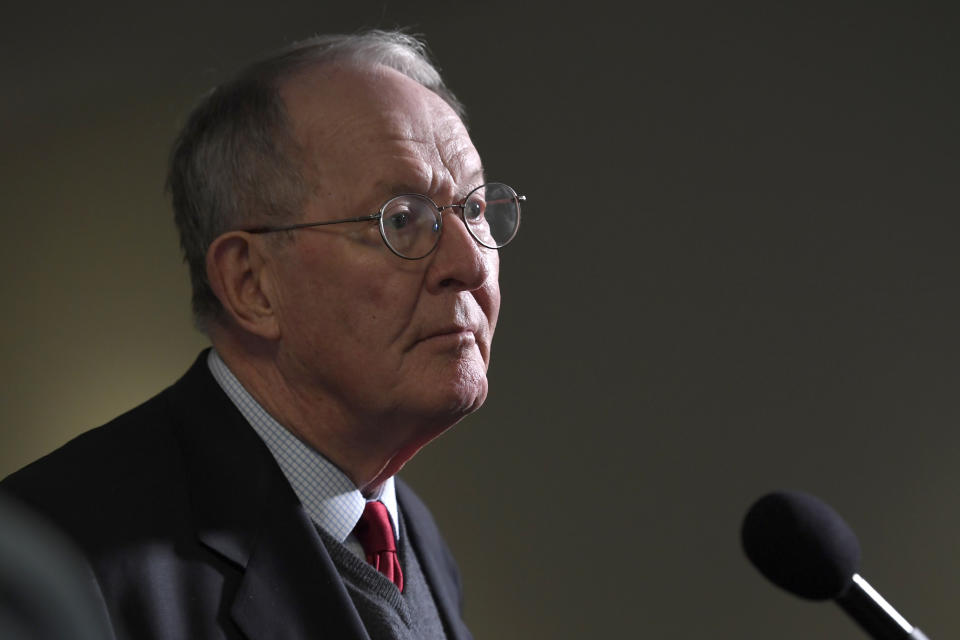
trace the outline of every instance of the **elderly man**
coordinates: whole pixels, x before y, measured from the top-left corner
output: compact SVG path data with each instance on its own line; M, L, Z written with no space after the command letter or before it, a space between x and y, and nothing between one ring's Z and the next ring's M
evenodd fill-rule
M401 33L311 38L253 66L210 94L195 110L174 148L169 179L177 223L191 274L195 317L213 345L177 383L142 405L7 478L2 486L48 517L82 549L117 638L469 638L462 616L458 571L426 507L395 475L420 448L482 404L487 393L486 373L499 306L498 250L516 235L522 197L502 183L486 183L482 164L463 124L461 108L426 58L421 44Z

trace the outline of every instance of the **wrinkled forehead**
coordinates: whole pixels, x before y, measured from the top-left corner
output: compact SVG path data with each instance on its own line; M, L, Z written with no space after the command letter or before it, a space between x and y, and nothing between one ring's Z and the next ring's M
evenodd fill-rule
M421 174L415 178L427 184L422 188L441 188L442 183L456 183L474 181L482 171L479 157L460 118L440 96L395 70L383 66L362 68L329 64L306 70L287 80L281 89L295 138L303 151L307 166L325 177L357 178L358 173L388 172L392 169ZM390 176L380 175L378 181L391 180Z

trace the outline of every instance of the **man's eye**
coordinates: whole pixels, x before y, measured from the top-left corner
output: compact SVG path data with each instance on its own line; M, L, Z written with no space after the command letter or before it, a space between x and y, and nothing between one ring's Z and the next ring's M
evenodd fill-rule
M485 209L485 203L478 200L471 200L464 206L464 214L467 219L472 220L476 220L482 217Z
M407 213L394 213L389 218L389 223L392 228L398 230L403 228L407 225L409 221Z

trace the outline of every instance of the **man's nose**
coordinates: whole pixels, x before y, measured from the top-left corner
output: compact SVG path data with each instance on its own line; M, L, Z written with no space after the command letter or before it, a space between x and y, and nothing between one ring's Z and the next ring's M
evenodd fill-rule
M489 277L491 269L491 260L496 260L496 250L485 248L478 244L466 227L461 216L461 208L456 205L452 207L443 207L443 225L440 239L432 257L427 276L428 289L437 293L446 288L452 288L456 290L473 290L482 286Z

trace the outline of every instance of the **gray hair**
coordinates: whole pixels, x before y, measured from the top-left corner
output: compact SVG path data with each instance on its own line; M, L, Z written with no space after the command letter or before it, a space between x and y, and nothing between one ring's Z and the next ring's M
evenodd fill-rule
M404 33L375 30L353 35L322 35L300 41L247 67L233 79L211 90L193 111L172 148L167 185L171 197L182 249L191 274L193 319L200 330L206 332L211 322L218 320L223 310L206 276L206 254L213 240L223 233L247 224L282 224L298 217L310 190L301 172L299 146L293 137L280 89L282 82L306 68L325 63L339 63L362 67L385 66L400 72L442 97L463 120L464 108L444 83L437 68L430 62L424 42Z

